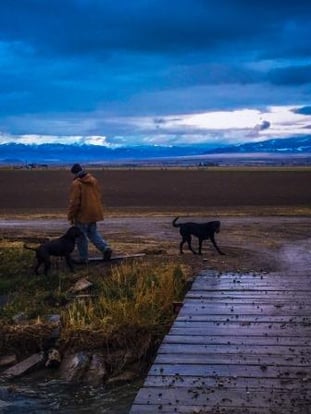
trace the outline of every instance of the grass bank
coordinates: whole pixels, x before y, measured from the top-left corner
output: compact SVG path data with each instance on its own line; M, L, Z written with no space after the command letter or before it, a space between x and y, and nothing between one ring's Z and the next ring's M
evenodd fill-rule
M7 304L0 309L0 356L13 352L21 359L31 353L45 350L49 344L55 325L47 321L47 316L53 314L60 315L62 329L55 345L63 353L69 350L96 350L109 351L110 356L118 350L118 359L124 362L124 358L120 358L120 352L124 355L131 355L131 362L146 364L164 335L168 330L174 318L173 302L181 300L185 293L188 270L168 259L137 260L111 265L101 263L96 265L81 266L74 274L69 273L61 260L55 263L50 276L36 275L31 271L33 263L33 253L23 249L23 243L1 240L0 245L0 292L8 298ZM87 292L72 293L71 289L80 278L88 279L93 285ZM118 362L111 360L111 371L119 369Z

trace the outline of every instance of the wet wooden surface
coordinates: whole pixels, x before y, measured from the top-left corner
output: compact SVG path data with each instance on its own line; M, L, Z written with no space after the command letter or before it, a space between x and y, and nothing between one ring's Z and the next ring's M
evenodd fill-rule
M180 413L273 414L311 414L311 273L255 274L219 274L206 271L197 277L185 298L184 303L169 333L164 339L143 386L138 393L129 414L167 413Z

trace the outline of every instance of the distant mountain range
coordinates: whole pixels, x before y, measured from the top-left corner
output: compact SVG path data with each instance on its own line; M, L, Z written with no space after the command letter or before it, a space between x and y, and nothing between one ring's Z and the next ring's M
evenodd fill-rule
M142 146L135 146L115 148L93 145L81 145L75 144L71 145L57 144L28 145L12 143L0 145L0 162L9 164L20 163L46 163L50 164L80 162L90 163L109 162L134 162L138 160L147 160L155 158L170 157L193 156L202 154L212 148L208 145L200 146Z
M311 153L311 136L305 136L303 137L295 137L283 139L273 139L260 142L248 143L228 146L208 151L209 154L216 153L276 153L280 154L281 153L288 154L292 153L296 154L301 153Z
M146 160L163 158L194 157L224 153L229 154L265 153L284 154L306 154L311 153L311 136L305 136L303 137L295 137L284 139L273 139L255 143L250 143L217 147L210 145L164 146L139 146L123 147L114 149L102 146L88 145L72 145L54 144L28 145L12 143L4 144L0 145L0 164L22 164L35 163L58 164L66 164L75 162L88 163L97 163L132 162Z

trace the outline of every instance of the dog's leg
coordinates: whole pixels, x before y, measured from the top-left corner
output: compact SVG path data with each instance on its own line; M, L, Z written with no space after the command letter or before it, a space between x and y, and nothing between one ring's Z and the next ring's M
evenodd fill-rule
M198 254L201 255L202 255L202 247L203 239L199 238L199 247Z
M42 263L43 263L43 259L42 261L40 254L36 251L36 265L34 267L34 271L37 276L39 273L39 269Z
M210 239L215 248L220 255L224 255L226 254L222 252L219 248L217 244L213 233L210 237Z
M186 235L188 236L184 236L184 241L186 241L188 245L189 250L192 251L193 254L197 254L195 250L192 247L192 243L191 245L192 239L191 235Z
M183 254L183 247L184 243L186 243L187 242L189 249L193 251L191 245L191 236L186 235L182 235L182 241L180 243L180 254Z
M182 241L181 241L179 246L180 250L180 254L183 254L183 245L185 242L185 241L183 238Z
M44 263L44 273L47 277L50 267L51 267L51 263L49 259L47 260L45 260Z
M67 264L71 272L74 272L74 269L73 264L71 258L71 256L70 255L66 255L65 258Z
M36 266L35 264L34 271L37 276L39 273L39 268L42 262L38 260Z

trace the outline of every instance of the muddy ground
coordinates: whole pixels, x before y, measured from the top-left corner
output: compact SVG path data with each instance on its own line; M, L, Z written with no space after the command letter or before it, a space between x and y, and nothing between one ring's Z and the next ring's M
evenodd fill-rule
M172 227L171 221L174 217L163 215L152 215L148 216L133 216L108 217L99 225L102 233L110 243L115 255L145 252L147 256L142 260L153 260L158 261L169 258L187 266L191 275L195 275L202 269L212 269L222 272L250 272L311 271L311 217L283 217L226 217L220 218L222 224L221 231L216 237L218 245L227 255L220 256L209 241L205 241L203 245L203 256L194 255L185 247L185 254L181 256L178 249L180 239L179 230ZM51 238L59 236L68 226L67 221L62 219L21 220L8 219L0 221L1 234L3 238L13 240L29 240L35 242L41 238L47 237ZM180 221L193 221L200 222L205 221L203 217L189 217L181 217ZM96 255L95 251L90 246L90 255ZM197 249L197 239L192 243Z

